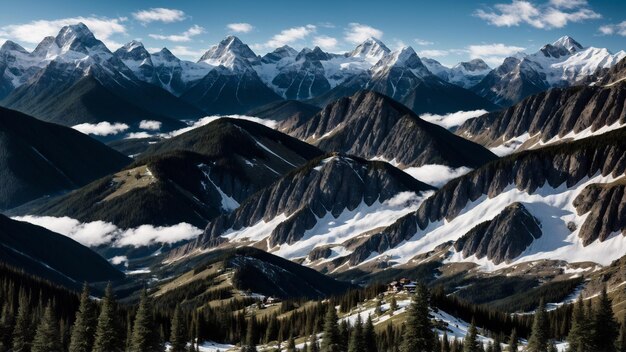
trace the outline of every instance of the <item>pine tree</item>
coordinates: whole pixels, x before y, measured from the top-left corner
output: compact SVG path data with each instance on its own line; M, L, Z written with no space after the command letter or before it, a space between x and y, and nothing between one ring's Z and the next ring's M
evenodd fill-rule
M255 352L257 351L256 346L256 322L254 317L253 317L248 321L247 326L245 344L240 351L245 352Z
M447 336L447 332L444 331L444 334L442 339L442 343L441 352L451 352L451 348L448 335Z
M568 347L568 352L577 352L590 350L591 347L590 342L590 334L591 330L590 322L586 315L584 303L581 295L580 295L575 305L572 315L572 321L569 333L567 337Z
M606 287L604 287L599 298L598 306L593 317L592 328L592 347L595 352L616 352L615 342L618 336L618 326L613 313L612 307L612 303L607 294Z
M315 334L311 334L310 338L309 339L309 343L308 352L319 352L319 347Z
M58 324L53 312L52 304L50 301L45 309L44 314L38 327L35 336L33 340L31 352L61 352L62 348L60 344L60 340Z
M554 341L550 341L548 345L548 347L547 352L558 352L558 349Z
M397 302L395 296L393 296L390 303L390 314L393 315L394 311L398 309Z
M171 330L170 341L171 347L169 351L172 352L185 352L187 344L187 332L185 328L185 323L183 313L179 305L177 305L174 312L171 323Z
M362 320L360 314L358 314L353 329L348 348L348 352L365 352L365 348L363 332L363 325Z
M409 309L405 332L404 332L402 344L400 348L401 352L429 352L433 350L434 342L433 326L429 314L429 295L428 290L425 285L419 284L413 297L413 301Z
M620 335L618 347L618 351L621 352L626 352L626 313L622 321L620 329Z
M13 333L12 350L14 352L29 352L31 348L31 342L32 332L29 305L29 300L25 291L20 290L19 297L19 305Z
M81 296L79 309L76 315L74 324L71 330L69 352L92 352L96 326L96 315L95 308L90 298L89 289L88 285L84 284L83 290Z
M500 334L496 334L494 338L493 351L496 352L502 352L501 341L501 339Z
M0 352L4 352L8 351L10 347L10 343L11 335L13 328L13 315L10 309L9 303L5 302L3 305L2 310L0 314Z
M327 312L325 317L321 348L322 352L336 352L340 351L340 337L338 325L337 321L338 319L336 311L331 302L327 308Z
M105 291L105 295L101 305L101 311L97 321L94 345L93 352L118 352L123 350L116 320L116 304L111 284L109 283Z
M477 352L480 350L479 345L477 339L477 329L474 321L472 319L472 322L465 337L463 344L463 351L466 352Z
M548 341L549 327L545 307L545 303L543 299L541 299L540 303L534 314L534 318L532 328L531 335L528 341L528 345L526 350L529 352L546 352L548 348Z
M486 349L485 347L485 352L493 352L494 348L494 346L492 342L490 340L487 344Z
M518 339L516 329L514 328L511 333L508 343L508 351L511 352L517 352L518 350Z
M294 339L293 335L291 335L288 340L287 348L287 352L296 352L295 340Z
M377 352L376 334L375 333L374 326L370 315L368 318L366 322L364 330L365 350L367 352Z
M130 345L129 352L157 352L163 350L161 345L158 331L154 322L152 303L145 289L141 292L141 296L133 327Z

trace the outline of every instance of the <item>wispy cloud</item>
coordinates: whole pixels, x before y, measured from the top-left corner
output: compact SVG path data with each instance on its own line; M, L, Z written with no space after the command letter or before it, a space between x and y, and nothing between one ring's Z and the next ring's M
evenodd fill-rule
M506 57L513 55L526 49L523 47L516 46L499 43L493 43L495 44L490 44L472 45L468 46L468 51L471 59L480 58L490 65L498 65L502 63Z
M520 0L515 0L510 3L495 4L493 8L475 10L474 15L488 22L488 23L499 27L504 26L508 27L526 24L536 28L543 29L561 28L565 26L570 22L581 22L587 20L598 19L602 17L600 14L592 10L587 2L582 0L550 0L549 2L541 4L536 4L530 1Z
M427 46L435 44L434 43L434 42L418 38L415 38L414 41L417 45L423 46Z
M203 50L196 50L187 46L186 46L178 45L180 46L176 46L169 48L168 48L173 54L179 57L185 57L189 58L194 57L198 57L205 53L204 52Z
M251 32L254 28L251 24L247 23L231 23L227 25L227 27L230 31L238 33L246 33Z
M53 36L57 35L61 28L68 25L73 25L82 22L93 32L96 37L104 42L109 48L113 49L121 46L118 42L113 41L111 37L117 34L126 34L126 28L124 23L128 18L122 17L115 18L97 17L72 17L63 19L49 20L37 20L21 24L15 24L4 26L0 28L0 37L32 44L37 44L46 36Z
M382 39L383 35L383 31L367 25L358 23L350 23L348 27L345 32L345 40L351 43L355 44L359 44L371 37Z
M626 21L616 24L610 24L599 27L599 31L604 35L614 35L614 34L622 36L626 36Z
M187 30L180 34L170 35L153 34L149 34L150 38L161 40L166 40L174 42L186 42L191 41L192 37L199 35L205 32L204 28L198 25L194 25Z
M313 45L317 46L324 50L331 50L336 49L337 45L338 45L338 41L336 38L327 36L316 36L313 40Z
M144 24L152 22L158 22L169 23L181 21L185 19L185 14L182 10L163 8L150 8L152 9L143 10L133 13L133 17L137 20Z
M419 57L427 57L431 58L438 57L443 57L447 56L451 53L450 52L446 50L433 49L429 50L422 50L417 52Z
M289 44L304 39L316 31L316 26L309 24L304 26L290 28L286 29L275 35L268 41L263 46L270 48L274 48Z

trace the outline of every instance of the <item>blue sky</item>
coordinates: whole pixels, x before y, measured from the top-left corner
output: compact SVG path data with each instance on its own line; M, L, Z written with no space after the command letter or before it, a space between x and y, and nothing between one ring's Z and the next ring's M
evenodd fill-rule
M47 35L54 35L63 24L82 20L112 49L133 39L140 39L148 48L155 49L165 46L184 59L196 59L207 49L229 34L235 34L261 55L277 46L287 44L297 49L319 45L326 50L336 52L350 50L359 41L371 35L379 37L392 49L406 45L412 46L421 56L432 57L448 65L475 57L484 58L492 66L516 51L534 52L545 43L552 42L564 35L570 35L585 46L605 47L613 52L626 49L626 5L620 0L591 1L579 0L524 0L466 1L462 0L412 1L363 1L321 0L302 2L279 0L180 1L109 0L105 1L33 0L19 0L4 4L0 17L0 42L10 38L28 48L34 48L39 40Z

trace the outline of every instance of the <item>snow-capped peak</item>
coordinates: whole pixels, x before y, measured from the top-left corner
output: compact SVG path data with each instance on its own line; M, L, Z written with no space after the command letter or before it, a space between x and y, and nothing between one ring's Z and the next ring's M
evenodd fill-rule
M377 61L392 51L386 47L384 43L377 39L372 37L370 37L362 43L357 46L353 51L349 53L349 57L358 57L366 59L371 59Z
M0 48L0 52L7 52L12 51L19 52L25 54L29 53L23 48L23 47L13 41L7 40Z
M84 53L88 54L94 51L100 51L109 52L108 48L100 41L96 38L86 25L82 23L77 23L79 24L65 26L60 31L55 40L56 45L60 48L62 52L72 51Z
M302 50L296 57L296 61L298 61L304 59L323 61L327 60L330 58L328 54L322 50L317 45L313 50L306 48L302 49Z
M221 42L210 49L200 58L199 62L204 62L213 66L223 66L232 69L236 68L238 64L242 64L246 62L250 62L257 59L256 54L245 44L238 37L230 35L221 41Z
M457 68L467 73L478 72L490 71L492 69L481 59L474 59L467 62L461 62L454 66L454 68Z
M148 60L150 57L150 55L141 42L133 40L120 48L115 52L116 56L123 60L128 60L139 61Z
M556 47L561 47L567 49L570 53L574 53L581 49L584 49L582 45L572 38L568 36L563 36L553 43L552 45Z
M371 70L374 74L378 75L382 72L385 72L392 68L401 68L410 70L418 77L422 77L431 76L432 74L422 62L412 47L406 46L386 55L373 66Z

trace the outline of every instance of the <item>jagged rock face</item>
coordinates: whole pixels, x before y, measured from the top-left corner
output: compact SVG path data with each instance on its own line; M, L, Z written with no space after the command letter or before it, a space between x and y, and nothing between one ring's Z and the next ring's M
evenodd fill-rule
M574 203L579 215L588 214L579 231L579 235L583 240L583 244L587 245L598 239L602 242L614 233L619 232L626 235L626 184L621 180L610 184L593 184L586 187L575 200Z
M477 167L495 158L491 153L480 147L463 139L454 137L451 133L440 127L419 119L413 112L400 104L378 93L362 91L349 98L343 98L325 108L302 125L288 132L297 138L310 142L327 151L337 151L352 154L366 158L382 157L387 160L394 160L402 166L419 166L427 164L440 164L456 167L464 166Z
M571 132L577 133L589 128L593 132L605 126L626 122L626 83L618 83L609 87L588 86L574 87L563 89L554 89L534 95L503 111L490 113L467 121L457 129L456 134L490 147L496 146L510 139L527 133L531 136L539 135L539 139L544 142L556 137L562 137ZM533 142L540 141L535 138Z
M290 69L282 71L272 80L272 84L282 91L284 91L283 96L287 99L294 99L299 100L308 99L323 94L332 88L326 77L324 68L319 59L311 58L305 55L302 62L297 65L292 66Z
M607 70L599 70L595 75L590 78L591 83L597 85L612 85L625 80L626 78L626 58L624 58L611 68Z
M367 249L360 257L365 258L373 251L381 253L409 239L432 223L442 220L450 221L458 216L468 203L476 201L481 197L493 198L512 186L531 194L544 185L555 188L564 184L568 187L572 187L586 177L591 177L598 174L620 177L626 170L626 129L622 129L606 134L571 143L518 153L487 164L476 170L449 182L421 204L417 211L398 220L392 225L371 236L362 246ZM591 205L583 206L585 202L581 199L578 206L579 213L583 213ZM580 236L586 236L587 230L582 230Z
M486 257L497 265L503 262L509 262L517 257L536 239L542 236L541 227L539 221L532 215L528 211L521 203L513 203L507 207L492 220L481 223L473 228L461 238L457 240L454 246L457 251L462 252L465 257L474 255L479 259Z
M299 53L296 50L286 45L281 47L280 47L271 52L264 55L261 61L264 63L276 63L282 59L289 57L295 56Z
M270 232L268 242L270 247L285 243L291 244L300 239L305 231L313 227L319 219L329 213L336 217L346 210L352 210L363 203L369 206L378 201L382 202L391 198L400 192L410 191L417 193L431 188L383 162L372 162L339 154L329 156L324 159L317 159L300 168L249 198L233 213L221 217L210 223L205 232L198 240L195 247L203 247L221 242L225 239L219 238L230 229L236 230L251 226L262 220L269 221L280 215L288 217Z
M533 63L525 59L521 59L510 57L504 60L502 65L492 71L488 74L477 84L471 88L472 91L481 96L486 98L495 103L502 106L507 106L515 103L526 97L549 89L550 87L545 81L545 74L536 71L533 67Z

